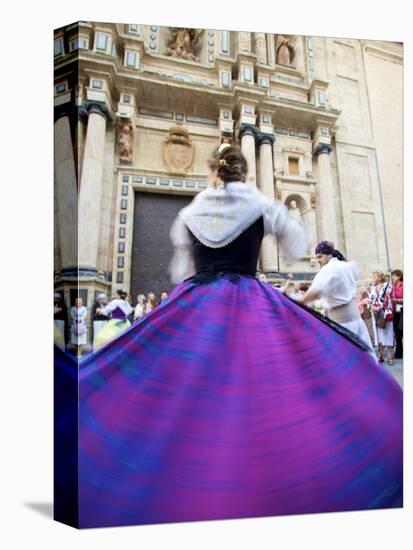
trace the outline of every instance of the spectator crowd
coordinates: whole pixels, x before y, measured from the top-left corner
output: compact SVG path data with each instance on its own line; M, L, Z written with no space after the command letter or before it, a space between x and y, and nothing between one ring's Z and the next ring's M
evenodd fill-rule
M362 281L357 298L358 307L362 318L366 324L372 342L376 351L379 362L387 361L389 365L394 365L394 359L403 359L403 272L397 268L389 275L379 271L373 272L372 278ZM98 295L91 312L91 323L89 323L88 311L81 298L77 298L73 307L68 310L60 294L54 294L55 342L62 347L75 350L79 356L88 348L89 330L91 329L92 350L97 349L97 337L111 319L111 308L107 306L120 298L113 297L110 301L104 293ZM125 291L120 291L121 298L127 302L128 307L125 319L129 326L142 318L168 298L168 292L164 291L158 296L153 292L137 294L135 306L130 307L130 300ZM270 284L279 291L284 293L294 300L300 300L311 284L295 281L293 275L289 273L284 284L275 284L269 283L265 274L261 273L257 278L262 282ZM311 305L319 313L324 314L323 303L319 300Z

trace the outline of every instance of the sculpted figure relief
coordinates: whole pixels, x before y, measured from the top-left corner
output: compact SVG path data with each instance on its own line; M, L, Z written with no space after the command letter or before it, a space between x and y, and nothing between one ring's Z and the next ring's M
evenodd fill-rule
M282 65L291 65L294 58L294 47L290 44L290 40L288 36L282 35L278 35L277 39L276 48L276 63Z
M183 58L194 61L198 61L198 60L194 53L194 48L198 43L204 31L191 28L181 28L171 27L170 30L171 35L167 45L168 46L165 52L165 55Z
M290 216L299 219L301 219L301 214L299 209L295 200L292 200L289 205L288 207L289 213Z
M133 162L133 127L130 121L122 121L119 126L119 135L118 139L119 155L119 159L121 163L129 163Z

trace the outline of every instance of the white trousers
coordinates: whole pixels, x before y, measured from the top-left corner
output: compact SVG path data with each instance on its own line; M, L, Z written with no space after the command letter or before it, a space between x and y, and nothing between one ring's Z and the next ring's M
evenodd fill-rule
M360 318L349 322L343 323L339 323L344 327L356 334L369 348L368 352L370 356L374 358L375 362L378 363L377 357L373 347L369 333L366 325L361 317Z

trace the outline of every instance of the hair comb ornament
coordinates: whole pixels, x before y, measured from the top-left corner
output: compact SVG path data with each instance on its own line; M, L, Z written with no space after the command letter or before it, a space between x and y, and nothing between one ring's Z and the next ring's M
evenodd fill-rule
M224 159L220 159L219 161L219 165L221 166L225 166L227 165L227 161Z
M218 150L220 153L226 149L226 148L231 147L231 144L227 143L223 143L219 146Z

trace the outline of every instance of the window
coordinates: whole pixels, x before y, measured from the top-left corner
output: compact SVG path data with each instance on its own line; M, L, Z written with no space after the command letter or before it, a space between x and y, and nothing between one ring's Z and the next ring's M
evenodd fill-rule
M120 224L126 224L126 213L121 213L120 216Z
M118 256L117 265L118 268L123 268L124 266L124 257L122 256Z
M69 43L69 49L71 52L80 49L87 49L88 47L88 41L86 38L80 37L76 37L78 38L72 39Z
M132 24L128 26L128 31L131 33L135 34L139 34L139 25L135 24Z
M123 278L123 272L117 272L116 278L116 282L119 283L123 283L124 279Z
M326 103L326 99L325 92L321 90L318 90L318 101L320 105L324 106Z
M126 228L124 227L120 227L119 230L119 238L125 238L126 234Z
M62 82L64 83L60 83L55 86L55 94L57 95L66 91L67 89L67 87L66 82Z
M108 40L109 36L107 34L98 32L96 36L96 48L97 50L101 50L106 52L108 47Z
M229 31L222 31L222 53L224 53L228 54L229 52Z
M230 83L230 73L227 71L222 71L221 74L221 82L223 87L229 87Z
M128 186L126 185L122 185L122 188L121 193L123 196L127 196L128 194Z
M289 174L292 175L299 175L299 159L294 157L289 157L288 160L288 166Z
M129 67L136 68L137 62L137 57L136 52L128 51L126 53L126 65Z
M121 208L122 210L126 210L127 208L127 199L121 199Z
M125 243L123 242L119 242L118 245L118 252L120 253L124 253L125 251Z
M248 82L251 82L252 80L252 72L250 67L243 67L243 79Z
M96 89L102 89L103 87L103 82L100 80L92 79L91 84L92 87Z
M63 55L64 51L63 46L63 38L61 37L54 39L54 54L55 58L57 56Z

